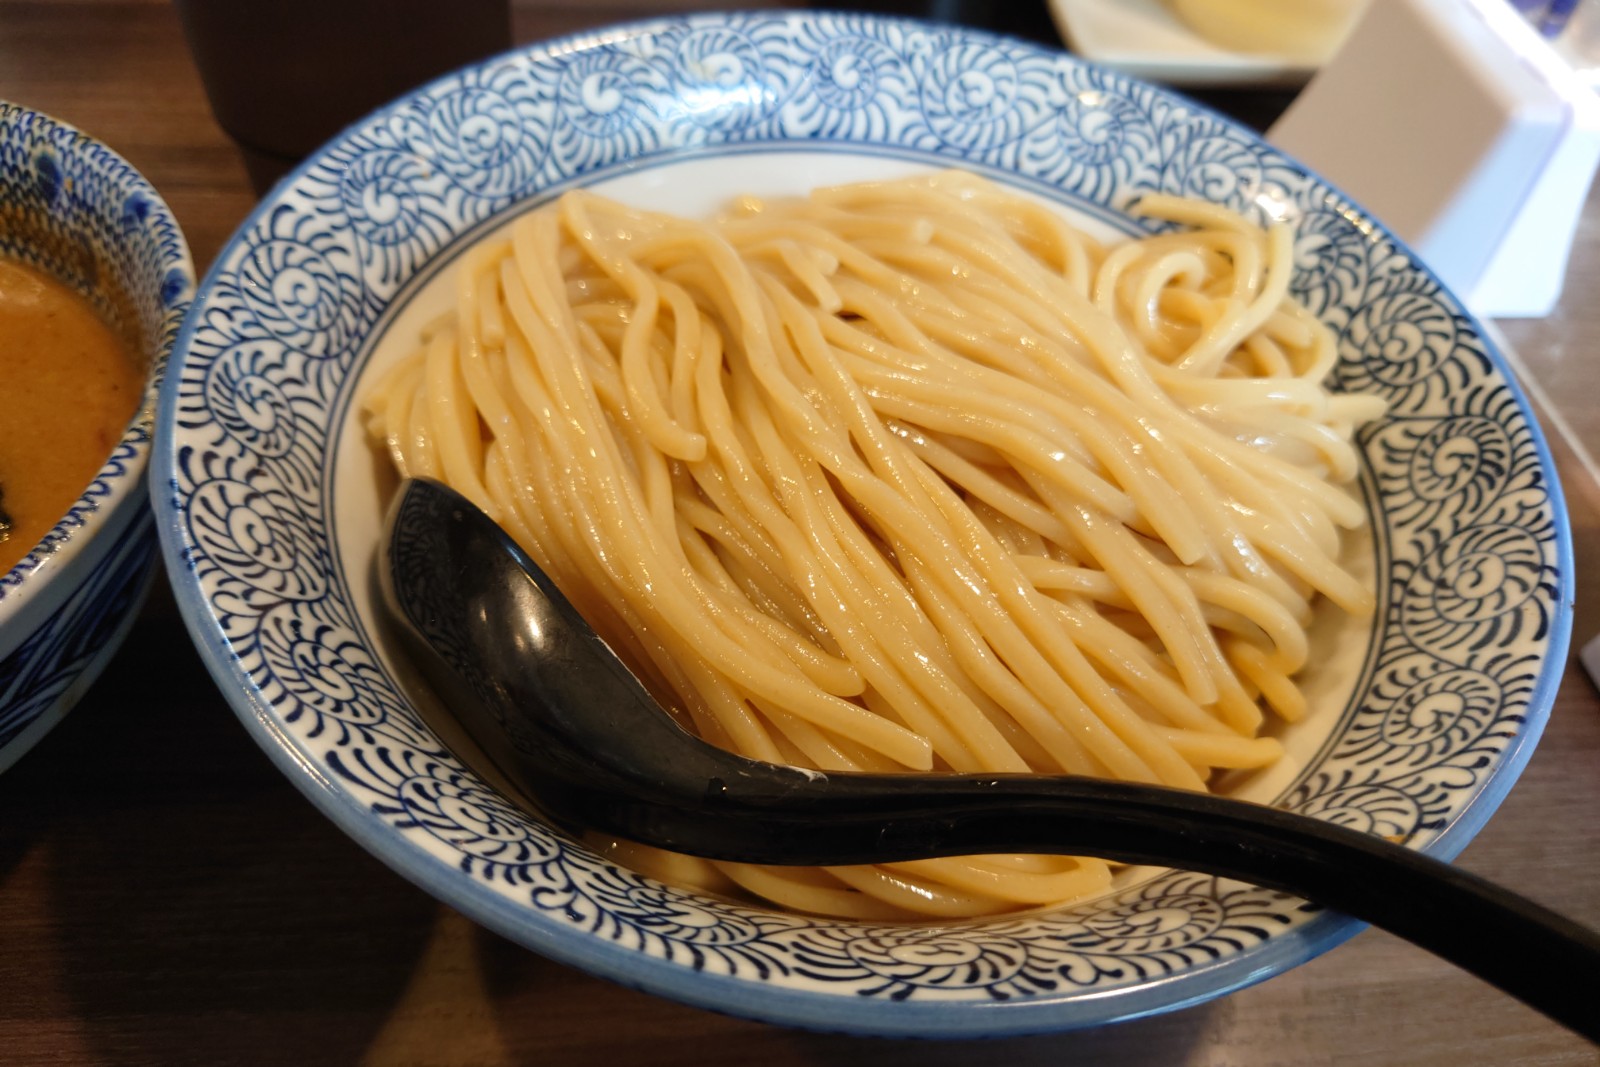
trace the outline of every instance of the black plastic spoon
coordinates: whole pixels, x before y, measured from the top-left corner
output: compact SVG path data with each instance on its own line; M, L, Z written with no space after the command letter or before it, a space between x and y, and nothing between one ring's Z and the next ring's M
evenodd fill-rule
M414 479L403 486L391 510L378 570L385 600L413 659L449 710L500 770L556 821L704 857L768 864L841 865L967 854L1018 852L1077 854L1205 872L1295 894L1384 928L1485 979L1594 1041L1600 1041L1600 935L1466 872L1379 838L1266 806L1163 788L1064 776L940 774L826 774L745 759L708 745L679 727L527 556L477 507L440 483Z

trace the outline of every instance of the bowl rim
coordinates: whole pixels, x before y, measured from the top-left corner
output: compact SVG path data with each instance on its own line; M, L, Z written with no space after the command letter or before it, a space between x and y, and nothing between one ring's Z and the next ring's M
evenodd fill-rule
M141 229L160 234L158 259L153 265L162 288L156 295L162 309L153 329L157 342L144 374L139 406L125 425L112 451L66 512L22 559L0 575L0 627L20 615L53 588L101 531L120 523L127 500L148 493L147 473L153 446L159 399L167 365L176 347L183 319L196 293L194 265L190 249L171 208L149 180L110 145L71 124L23 104L0 98L0 131L29 127L40 130L39 139L59 151L100 155L103 171L125 198L137 192L149 208Z
M1043 997L1005 1003L878 1000L754 982L745 977L696 971L690 981L682 964L624 947L587 932L541 923L538 912L487 890L374 820L368 807L306 758L296 740L275 720L274 704L237 671L238 665L197 584L183 581L174 565L185 560L184 510L179 497L159 492L174 474L172 449L162 447L151 462L158 535L182 616L207 668L235 712L273 762L336 825L403 878L517 944L614 982L723 1014L806 1029L873 1036L986 1038L1062 1032L1178 1010L1243 989L1307 962L1361 932L1367 924L1327 910L1292 930L1274 934L1247 952L1253 967L1241 968L1237 956L1186 969L1180 973L1062 1000ZM334 146L466 74L518 59L552 55L679 27L713 26L745 16L787 19L790 23L832 18L957 36L968 41L996 43L1103 71L1114 81L1147 87L1244 136L1342 198L1378 234L1409 259L1411 272L1432 282L1454 302L1502 384L1527 418L1529 437L1556 525L1551 539L1558 582L1546 651L1520 729L1501 754L1496 770L1442 829L1415 847L1448 862L1484 827L1521 775L1546 725L1562 675L1570 641L1574 580L1573 544L1562 490L1547 437L1498 340L1404 241L1348 194L1238 121L1177 91L1040 43L986 30L898 15L801 9L747 12L729 9L651 17L609 24L514 47L435 77L350 123L283 176L240 224L201 280L173 351L182 354L191 345L203 299L213 291L230 247L261 220ZM168 376L158 414L157 439L173 434L178 376ZM428 257L458 252L462 238L456 236ZM610 176L605 168L569 179L569 184ZM939 920L911 924L912 929L958 925L961 921ZM516 208L507 206L491 216L502 221ZM484 233L482 219L468 229Z

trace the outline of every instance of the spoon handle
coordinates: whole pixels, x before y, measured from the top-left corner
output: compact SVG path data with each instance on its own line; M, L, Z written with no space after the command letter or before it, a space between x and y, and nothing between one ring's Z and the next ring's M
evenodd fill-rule
M824 789L785 788L781 796L743 782L729 786L728 845L746 859L757 848L791 863L848 863L985 852L1024 852L1092 855L1123 862L1180 867L1288 892L1386 929L1482 978L1591 1040L1600 1043L1600 935L1480 877L1371 834L1260 805L1158 787L1070 778L952 775L889 776L833 774ZM642 831L657 839L672 838L672 812L657 809ZM706 815L720 808L713 797L687 830L704 851Z
M753 864L846 865L968 854L1027 852L1091 855L1131 863L1179 867L1279 889L1385 928L1479 976L1600 1043L1600 936L1489 882L1374 836L1265 806L1158 787L1071 777L824 774L745 759L712 747L677 727L553 585L486 515L438 483L412 481L392 508L382 577L385 601L424 674L486 757L549 815L565 823L684 853Z

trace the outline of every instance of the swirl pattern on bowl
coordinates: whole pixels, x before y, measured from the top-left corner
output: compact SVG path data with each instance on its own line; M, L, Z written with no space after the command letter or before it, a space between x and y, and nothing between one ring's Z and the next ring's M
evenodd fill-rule
M1331 188L1232 123L1174 96L1053 52L963 31L856 15L776 14L699 17L640 25L502 57L438 82L353 128L306 165L244 226L209 278L170 385L159 463L171 485L164 544L208 655L239 685L239 711L283 764L314 765L320 783L301 783L348 830L396 867L510 937L632 985L766 1019L879 1033L992 1034L1087 1025L1214 996L1306 959L1353 932L1355 925L1281 894L1172 871L1069 911L940 925L878 925L811 919L670 888L619 867L520 813L434 738L389 674L337 560L329 456L336 446L373 331L408 288L473 234L553 191L673 157L789 150L861 152L974 168L1105 218L1153 190L1211 198L1254 216L1300 219L1295 290L1339 335L1338 388L1384 395L1396 410L1361 436L1382 584L1365 672L1336 732L1279 803L1448 854L1472 835L1516 775L1543 723L1564 644L1570 551L1555 480L1536 427L1471 318L1386 232ZM302 274L281 305L266 305L246 279L267 250ZM1000 1013L948 1011L956 1005L1003 1005ZM392 205L375 229L368 204Z

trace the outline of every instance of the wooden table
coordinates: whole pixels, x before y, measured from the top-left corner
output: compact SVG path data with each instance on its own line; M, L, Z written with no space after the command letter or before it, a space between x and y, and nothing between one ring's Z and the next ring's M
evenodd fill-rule
M1388 935L1370 931L1314 962L1229 998L1178 1013L1089 1032L986 1043L889 1042L802 1033L719 1016L636 993L547 961L476 926L379 864L316 812L245 734L200 663L163 587L103 679L62 726L0 780L0 1062L15 1064L673 1064L1031 1064L1260 1065L1597 1064L1597 1051L1490 988ZM203 270L255 200L237 150L212 120L173 11L161 0L0 0L0 94L81 126L125 154L170 200ZM1576 666L1570 666L1542 744L1502 811L1462 856L1463 866L1517 886L1576 919L1600 926L1600 697ZM1538 385L1569 402L1568 419L1600 450L1600 407L1595 406L1600 333L1600 198L1588 208L1561 309L1546 320L1503 324ZM1571 510L1579 572L1576 641L1600 631L1600 488L1559 438L1553 442ZM524 41L653 12L724 5L693 0L551 0L515 9L514 36ZM945 13L1056 43L1041 0L945 6ZM1281 94L1233 94L1212 102L1262 124L1285 102ZM915 2L879 6L914 13L933 9Z

